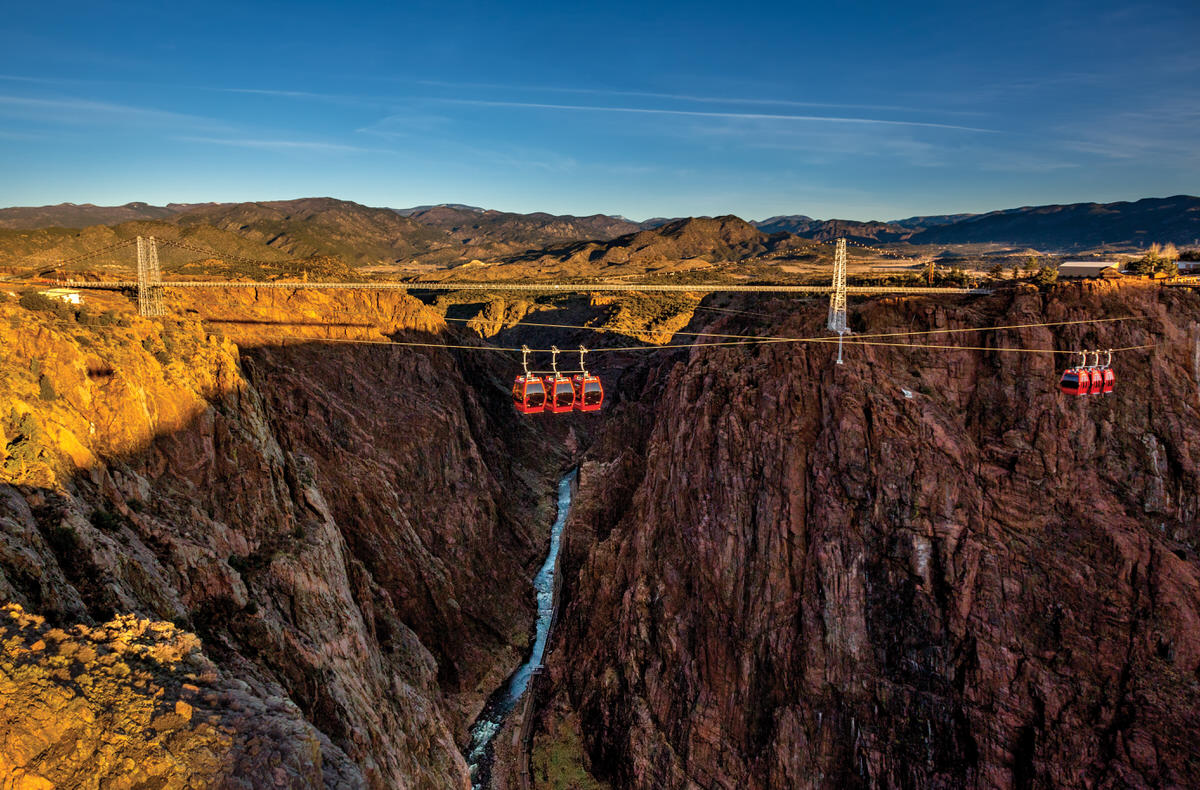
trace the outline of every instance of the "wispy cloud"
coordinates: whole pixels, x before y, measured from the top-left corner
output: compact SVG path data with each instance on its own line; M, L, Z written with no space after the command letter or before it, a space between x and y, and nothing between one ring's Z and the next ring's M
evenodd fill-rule
M837 127L832 125L756 124L752 129L741 123L699 124L683 132L689 139L713 146L723 154L751 150L779 152L787 163L822 166L873 158L884 158L920 167L941 167L949 164L955 148L914 138L914 130L867 126Z
M1061 138L1056 141L1062 148L1114 160L1150 159L1194 166L1200 164L1200 150L1196 145L1196 130L1200 123L1200 93L1190 95L1175 95L1168 97L1148 97L1145 105L1106 117L1097 122L1064 124L1055 130Z
M6 81L45 84L58 84L69 81L67 80L7 74L0 74L0 80Z
M389 115L355 130L358 133L370 134L394 139L403 138L414 140L420 140L433 133L442 131L452 124L452 119L444 115L426 112L412 111Z
M499 166L527 169L531 168L552 172L573 172L580 163L573 157L553 151L512 145L483 147L471 144L446 133L444 127L451 120L438 116L423 116L411 112L386 117L355 131L400 143L410 153L427 154L434 151L453 160L471 159L486 166Z
M237 93L297 98L336 99L342 99L347 97L335 95L304 91L286 90L245 88L213 88L212 90L229 93Z
M982 133L998 133L998 130L941 123L869 118L833 116L766 113L749 113L649 108L559 104L490 100L439 98L439 102L472 106L501 107L607 113L639 114L726 119L853 124L931 128Z
M416 84L438 87L512 91L517 92L537 92L600 96L650 98L686 102L731 105L854 109L884 111L917 112L928 112L928 109L919 110L915 108L893 105L800 101L788 99L741 97L723 97L705 96L688 93L660 92L582 87L569 87L538 85L508 85L489 83L454 82L434 80L417 80ZM962 114L956 111L951 114Z
M43 134L39 134L12 132L4 130L0 130L0 139L18 140L25 141L44 141L47 137Z
M358 95L327 93L297 90L217 87L219 88L205 88L216 92L272 97L354 105L377 106L388 104L384 99Z
M349 145L325 142L248 138L221 138L197 136L181 136L174 139L184 142L191 142L274 151L301 151L331 153L349 153L382 152L378 149L371 149Z
M172 126L185 125L192 128L227 129L228 125L213 119L183 113L82 99L50 99L0 95L0 114L31 120L76 125L94 125L99 123L110 125Z

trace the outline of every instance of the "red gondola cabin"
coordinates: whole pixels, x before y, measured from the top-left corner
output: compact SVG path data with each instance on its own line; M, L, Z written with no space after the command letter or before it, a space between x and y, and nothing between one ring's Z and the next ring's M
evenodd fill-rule
M1093 395L1101 394L1103 390L1103 383L1104 377L1102 371L1097 368L1090 369L1090 386L1088 394Z
M575 404L575 392L570 379L562 376L546 376L544 380L549 397L546 401L545 410L554 413L561 413L573 411Z
M603 387L599 378L595 376L585 375L575 375L572 380L575 396L575 408L584 412L593 412L601 409L604 397Z
M514 405L519 412L527 414L541 412L546 409L546 390L542 379L535 376L518 376L515 381L512 392Z
M1115 387L1115 373L1111 368L1107 367L1103 370L1103 383L1102 392L1105 394L1111 393Z
M1065 371L1060 382L1060 389L1064 394L1077 396L1080 395L1085 395L1089 393L1091 384L1091 377L1088 370L1072 368Z

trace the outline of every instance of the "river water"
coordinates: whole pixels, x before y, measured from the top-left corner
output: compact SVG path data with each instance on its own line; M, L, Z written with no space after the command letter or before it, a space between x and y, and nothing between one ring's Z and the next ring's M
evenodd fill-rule
M557 516L551 530L548 554L533 581L537 599L536 636L529 657L492 696L470 730L471 741L464 753L471 773L473 790L485 790L489 787L494 753L493 740L507 716L514 708L524 693L534 670L541 666L554 608L554 574L563 530L571 505L571 487L576 475L574 470L561 479L558 487Z

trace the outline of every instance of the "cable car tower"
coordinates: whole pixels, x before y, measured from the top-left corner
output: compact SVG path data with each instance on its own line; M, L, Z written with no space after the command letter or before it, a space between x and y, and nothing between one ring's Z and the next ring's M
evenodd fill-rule
M844 335L848 333L846 310L847 306L846 285L847 250L845 238L839 238L836 243L834 265L833 279L827 326L829 330L837 333L839 337L837 365L843 365L842 344Z

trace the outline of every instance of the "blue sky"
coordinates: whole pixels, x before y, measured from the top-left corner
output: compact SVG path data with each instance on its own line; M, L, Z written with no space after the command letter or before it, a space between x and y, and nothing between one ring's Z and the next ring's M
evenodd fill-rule
M385 207L457 201L506 210L622 214L634 218L731 213L752 219L795 212L821 218L882 219L1076 201L1107 201L1200 192L1200 2L1048 2L1033 3L519 3L29 3L8 5L0 35L0 205L261 200L327 195Z

